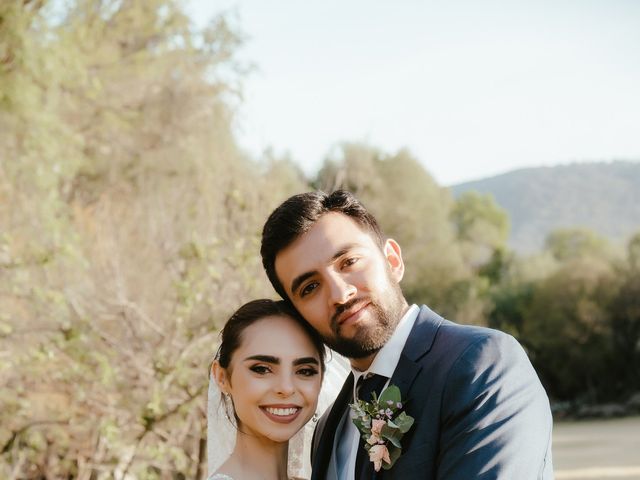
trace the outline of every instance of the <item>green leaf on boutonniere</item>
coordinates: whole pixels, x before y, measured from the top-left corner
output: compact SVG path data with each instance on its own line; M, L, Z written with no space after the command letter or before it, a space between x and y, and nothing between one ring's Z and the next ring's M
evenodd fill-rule
M398 417L394 419L394 423L403 434L409 431L414 422L413 417L408 416L405 412L401 412Z
M401 448L400 440L403 434L399 429L384 426L381 432L381 437L390 441L396 448Z
M379 398L377 399L378 403L386 405L388 402L392 402L393 405L396 405L397 403L401 403L401 393L398 387L393 385L388 386L381 394Z
M397 460L401 455L402 451L401 448L391 448L389 451L390 462L388 465L385 461L382 465L383 470L389 470L394 465Z

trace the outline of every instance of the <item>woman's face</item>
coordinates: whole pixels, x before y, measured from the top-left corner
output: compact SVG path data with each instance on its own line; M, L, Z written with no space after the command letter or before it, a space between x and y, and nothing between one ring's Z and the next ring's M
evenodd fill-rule
M322 379L319 355L306 333L294 320L287 316L270 316L257 321L243 331L239 348L233 352L229 367L226 371L218 366L214 368L215 377L222 391L231 395L236 415L240 421L239 429L244 433L265 437L277 442L286 442L301 428L305 425L315 412Z

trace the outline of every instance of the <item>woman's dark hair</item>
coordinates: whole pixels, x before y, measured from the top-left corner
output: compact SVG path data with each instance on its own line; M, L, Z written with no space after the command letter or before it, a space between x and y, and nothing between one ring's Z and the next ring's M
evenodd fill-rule
M325 348L320 336L298 313L295 309L286 302L281 300L277 301L266 299L257 299L249 302L241 306L229 319L221 332L221 343L216 356L220 366L225 369L229 367L233 353L240 347L244 330L261 319L272 316L288 316L297 322L307 334L318 353L320 360L321 371L324 372L325 366Z
M284 299L289 298L275 272L275 261L277 254L306 232L326 213L335 212L343 214L353 219L360 227L369 232L376 243L383 249L385 239L376 220L352 193L342 190L337 190L330 194L318 191L305 193L292 196L273 211L264 225L262 235L261 253L263 265L269 279L275 289Z

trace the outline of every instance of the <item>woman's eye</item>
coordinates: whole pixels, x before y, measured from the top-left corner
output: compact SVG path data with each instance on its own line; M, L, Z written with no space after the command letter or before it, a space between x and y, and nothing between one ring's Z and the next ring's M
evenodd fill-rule
M299 370L298 369L298 374L300 374L304 376L310 377L318 374L318 370L314 368L310 367L306 367Z
M303 297L313 292L317 286L317 282L312 282L304 286L300 292L300 296Z
M256 373L263 375L270 372L271 371L269 367L262 365L255 365L250 367L250 370Z

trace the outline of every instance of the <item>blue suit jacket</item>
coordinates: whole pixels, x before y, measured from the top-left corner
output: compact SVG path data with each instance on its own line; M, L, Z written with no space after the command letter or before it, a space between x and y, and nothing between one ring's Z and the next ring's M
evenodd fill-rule
M365 476L355 480L389 479L442 479L453 480L488 479L523 480L552 479L551 443L552 419L548 398L525 352L514 338L502 332L486 328L459 325L444 319L423 305L390 382L399 387L406 402L406 412L415 419L414 427L402 438L403 454L390 470L376 473L371 465ZM350 374L336 400L319 422L314 435L312 454L312 480L325 479L332 451L336 428L352 400L353 378Z

